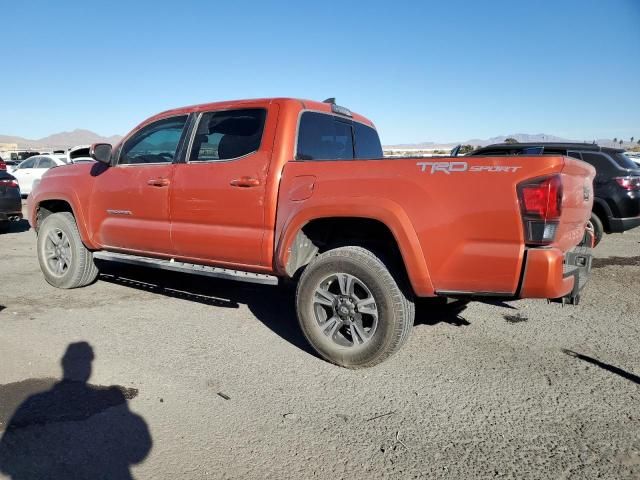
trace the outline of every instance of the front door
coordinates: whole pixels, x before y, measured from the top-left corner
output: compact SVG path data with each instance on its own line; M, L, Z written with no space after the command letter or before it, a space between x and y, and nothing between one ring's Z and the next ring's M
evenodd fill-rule
M274 135L273 129L277 119L272 105L268 120L266 108L251 108L202 113L193 133L186 163L176 164L171 192L171 217L172 239L176 256L193 260L235 266L258 266L267 264L262 254L262 246L265 224L265 191L272 146L267 140Z
M134 133L114 155L114 165L97 174L90 207L91 211L92 230L95 234L95 239L103 248L145 254L171 255L172 251L169 217L169 194L175 166L173 162L180 149L187 119L186 115L166 118L152 123Z

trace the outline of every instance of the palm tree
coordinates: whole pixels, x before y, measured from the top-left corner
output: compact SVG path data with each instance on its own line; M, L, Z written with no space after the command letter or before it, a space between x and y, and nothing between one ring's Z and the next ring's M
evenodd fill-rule
M633 143L634 139L633 135L630 139L630 143Z
M613 141L614 146L617 142L617 137L614 137L613 140Z
M621 138L619 141L620 146L624 145L623 144L623 140Z

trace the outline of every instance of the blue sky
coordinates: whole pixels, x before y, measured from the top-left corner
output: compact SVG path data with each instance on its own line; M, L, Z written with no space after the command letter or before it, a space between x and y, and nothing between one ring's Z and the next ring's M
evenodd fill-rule
M340 103L371 118L377 125L384 143L463 140L512 133L545 133L580 139L640 136L640 0L448 1L357 0L287 1L112 1L108 2L0 0L2 14L0 96L0 133L36 138L60 131L83 127L104 135L123 134L146 117L168 108L224 99L282 96L322 99L335 95Z

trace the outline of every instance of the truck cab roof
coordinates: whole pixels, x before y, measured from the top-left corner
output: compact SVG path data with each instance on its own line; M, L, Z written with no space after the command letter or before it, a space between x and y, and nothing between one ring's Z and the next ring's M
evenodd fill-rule
M175 115L214 110L219 110L239 108L248 108L268 105L274 103L278 103L286 105L291 108L297 108L301 110L311 110L330 113L342 114L349 117L353 120L360 122L375 128L373 122L367 118L346 108L332 103L303 99L284 97L270 97L266 98L246 99L196 104L177 108L164 111L146 120L142 125L161 118Z

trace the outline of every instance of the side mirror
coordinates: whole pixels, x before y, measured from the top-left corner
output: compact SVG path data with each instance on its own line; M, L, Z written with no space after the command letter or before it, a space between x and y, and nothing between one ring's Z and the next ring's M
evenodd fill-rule
M92 159L104 164L110 165L111 159L112 147L110 144L102 143L97 143L90 146L89 155Z

